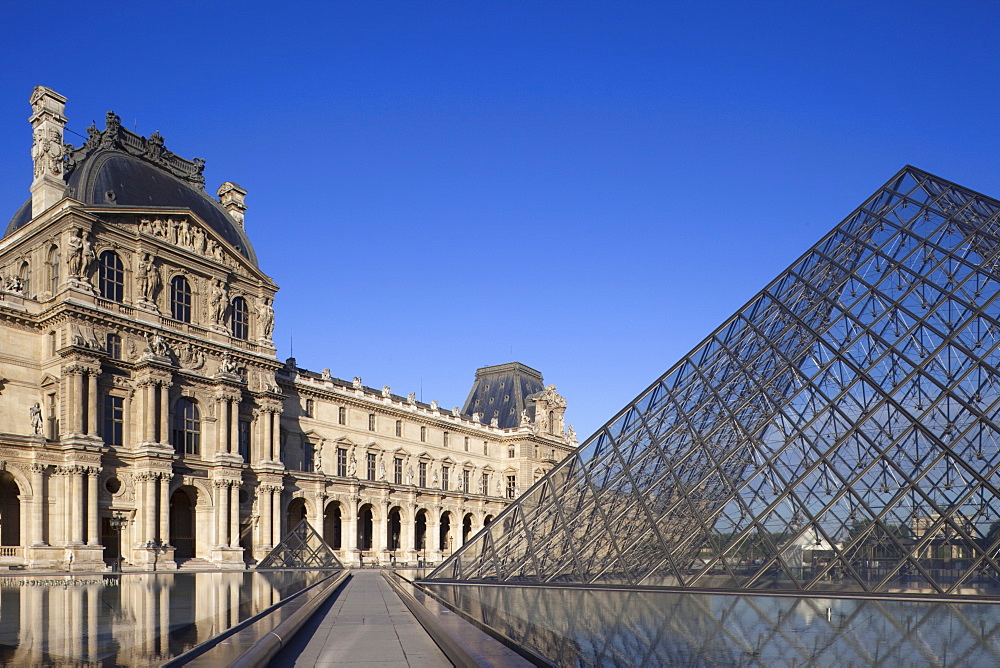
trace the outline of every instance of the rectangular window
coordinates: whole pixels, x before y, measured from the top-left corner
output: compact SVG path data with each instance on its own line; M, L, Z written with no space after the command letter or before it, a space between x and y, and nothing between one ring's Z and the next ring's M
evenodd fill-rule
M119 446L123 445L123 398L115 396L106 395L104 398L104 412L103 435L105 444L115 446Z
M345 407L338 407L338 424L342 425L346 425L347 421L347 413Z
M396 457L394 460L394 483L398 485L403 484L403 459L400 457Z
M489 491L489 473L482 473L479 493L484 495L488 495Z
M303 455L300 470L304 472L313 472L314 468L314 444L308 440L303 438L302 443L302 451Z
M508 475L506 478L507 483L506 488L506 495L508 499L513 499L516 497L517 487L516 475Z
M314 400L310 399L306 399L305 406L305 417L314 417Z
M514 458L515 456L515 447L513 446L509 446L508 449L508 458Z
M373 482L376 478L376 453L367 453L367 479Z
M467 470L463 470L462 483L462 491L467 494L469 493L470 489L470 483L471 471Z
M489 446L488 441L483 441L483 454L487 456L489 455Z
M47 404L48 410L47 417L49 428L49 440L57 440L59 435L59 430L56 410L57 402L55 393L51 393L47 395Z
M250 462L251 433L251 422L247 420L240 420L238 427L238 452L245 462Z
M426 427L421 425L420 430L420 441L422 442L426 442Z
M119 335L112 333L108 333L106 337L106 347L109 358L116 360L121 360L121 339Z
M369 431L376 431L376 414L369 414L368 425Z
M450 438L449 432L445 431L444 433L443 431L443 445L444 447L448 447Z
M449 481L450 467L446 466L441 467L442 474L441 487L442 491L448 491L449 487Z
M401 437L402 435L402 422L401 420L397 420L395 424L395 433L396 437Z
M470 438L465 436L464 441L464 449L467 453L470 449Z
M418 466L418 483L420 487L427 487L427 462L420 462Z
M337 448L337 475L343 477L347 477L348 461L348 450L345 448Z

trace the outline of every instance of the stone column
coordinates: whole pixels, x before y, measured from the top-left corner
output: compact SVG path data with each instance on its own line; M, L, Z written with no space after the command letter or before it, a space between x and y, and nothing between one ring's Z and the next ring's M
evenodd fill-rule
M400 550L407 554L416 552L415 539L415 509L410 506L405 516L401 511L400 532Z
M156 539L156 474L147 472L144 476L145 493L144 497L145 509L144 536L146 541L151 541Z
M439 561L441 557L440 540L440 527L439 520L440 512L429 509L427 515L427 525L425 539L428 557L432 561Z
M160 399L159 441L158 442L162 444L169 444L169 384L165 382L159 385Z
M35 546L43 546L47 545L44 532L45 520L46 496L44 492L45 472L46 466L35 463L30 466L33 498L31 508L31 527L32 533L30 545Z
M229 447L228 452L235 454L239 451L238 445L239 431L239 407L240 403L239 399L232 399L230 402L230 408L231 412L230 417L229 442Z
M169 521L170 517L169 506L169 500L170 474L164 473L160 475L158 482L160 494L159 515L159 540L164 544L169 544Z
M87 544L93 546L100 545L100 535L98 521L98 469L94 468L90 468L87 473L87 525L88 531Z
M144 386L144 390L143 394L144 398L143 404L144 424L145 425L143 442L156 442L155 432L156 428L156 405L155 394L156 386L152 381L148 381Z
M358 516L357 503L352 501L347 504L343 507L344 512L341 519L342 529L341 537L342 541L342 547L349 560L355 556L358 549Z
M84 471L75 470L71 473L72 489L70 508L72 513L70 541L75 544L83 544L83 526L85 502L84 499Z
M239 548L239 494L240 486L237 482L230 485L230 547Z
M68 544L71 539L71 529L73 517L72 506L72 484L69 467L57 467L56 471L61 481L58 485L58 493L62 495L58 497L57 512L61 513L62 519L59 538L63 543Z
M215 482L216 492L216 545L222 547L228 544L228 514L229 496L226 481L218 480Z
M226 452L225 443L225 435L226 427L228 423L225 410L226 400L218 396L215 401L216 407L216 420L215 424L216 434L216 453Z
M86 433L92 436L96 436L98 432L97 426L98 422L98 375L96 371L91 371L88 375L88 406L86 426Z
M265 408L263 413L264 425L264 439L262 445L262 458L270 461L274 461L274 450L273 443L274 431L273 426L275 414L270 408Z
M72 409L71 431L79 433L84 433L83 416L83 376L80 371L74 370L71 377L72 391L71 401Z
M280 543L282 539L281 528L282 524L281 509L281 502L282 490L280 486L274 492L272 498L272 529L273 545Z
M271 537L271 492L268 486L262 485L257 487L257 499L259 515L258 528L259 546L268 546L273 545Z
M124 447L129 447L133 445L134 441L134 436L132 433L132 391L126 391L123 403L123 422L122 426L123 436L123 443Z

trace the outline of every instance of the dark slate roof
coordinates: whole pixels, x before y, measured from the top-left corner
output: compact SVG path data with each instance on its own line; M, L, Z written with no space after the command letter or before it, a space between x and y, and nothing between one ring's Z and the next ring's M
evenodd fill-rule
M530 417L534 418L534 402L527 401L528 397L544 390L543 376L539 371L517 362L504 364L480 368L476 371L475 382L462 411L464 415L470 416L474 413L482 413L481 422L488 425L495 416L500 428L510 429L519 427L521 410L527 409Z
M189 162L163 149L162 137L156 134L148 139L134 134L114 124L109 114L109 127L101 133L94 128L87 129L91 138L81 147L69 152L65 178L67 182L66 195L91 206L115 206L150 208L189 209L256 266L257 258L245 232L231 217L218 201L205 193L201 173L204 163L197 159ZM31 198L16 211L3 236L9 235L31 220Z

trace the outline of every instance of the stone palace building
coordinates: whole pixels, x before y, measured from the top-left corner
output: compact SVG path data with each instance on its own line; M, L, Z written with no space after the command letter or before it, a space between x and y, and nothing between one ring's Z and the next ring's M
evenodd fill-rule
M63 141L65 97L39 85L31 96L34 168L30 199L14 214L0 242L0 565L93 569L120 555L127 564L172 568L191 559L237 569L261 559L296 524L306 518L345 563L441 561L576 446L575 433L564 425L565 400L532 368L517 363L481 368L463 408L446 408L364 385L360 377L346 381L278 360L272 337L276 285L261 269L244 227L245 190L230 181L220 186L217 200L205 194L202 159L185 160L167 150L158 132L147 138L129 132L110 111L103 131L93 126L79 148ZM112 528L112 515L126 518L120 533Z

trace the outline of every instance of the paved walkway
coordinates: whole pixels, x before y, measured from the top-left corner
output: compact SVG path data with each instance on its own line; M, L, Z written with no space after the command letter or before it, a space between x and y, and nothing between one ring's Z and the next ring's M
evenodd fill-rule
M438 668L452 665L394 592L378 570L352 570L352 577L335 601L325 603L299 631L285 648L268 665L283 668L293 666L369 666Z

